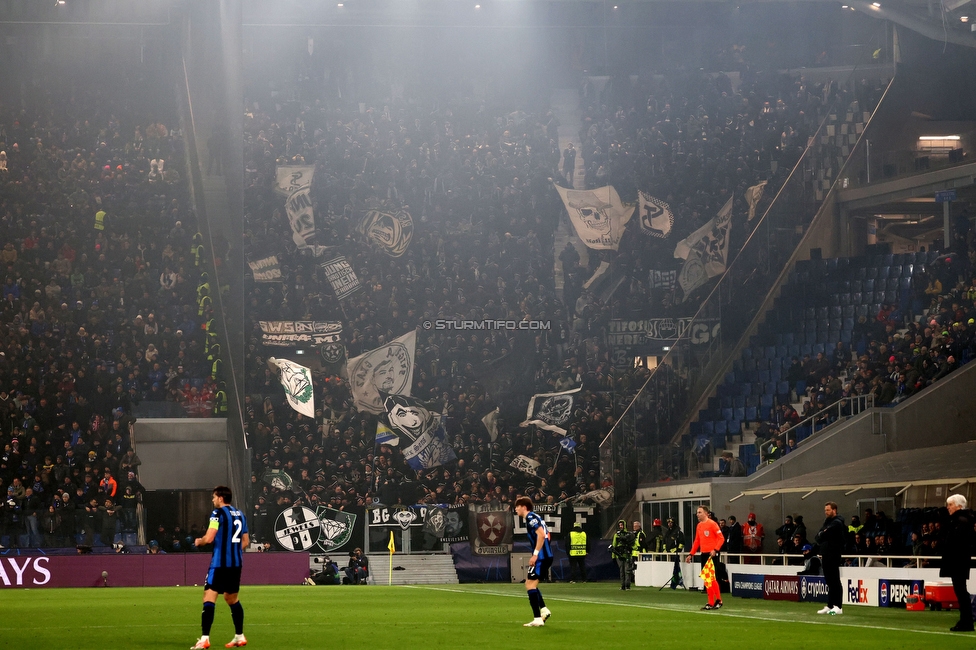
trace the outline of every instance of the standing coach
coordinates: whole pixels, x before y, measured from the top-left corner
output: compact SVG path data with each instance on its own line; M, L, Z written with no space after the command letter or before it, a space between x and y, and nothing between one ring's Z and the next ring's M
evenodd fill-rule
M822 565L823 575L828 588L828 604L818 611L818 614L842 615L843 593L839 571L845 542L846 526L843 518L838 515L838 505L834 502L827 502L824 508L825 520L815 539L818 547L818 552L822 559Z
M967 583L972 565L971 555L973 551L974 534L974 514L972 510L967 509L967 500L963 495L955 494L947 498L946 505L949 514L948 523L942 527L944 533L942 561L940 571L940 577L950 577L959 605L960 617L958 623L949 630L960 632L975 631L971 601L967 588Z

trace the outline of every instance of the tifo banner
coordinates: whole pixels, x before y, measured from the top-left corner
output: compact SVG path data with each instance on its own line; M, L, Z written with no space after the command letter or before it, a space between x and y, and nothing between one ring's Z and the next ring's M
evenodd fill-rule
M369 510L369 526L398 526L405 531L411 526L423 526L423 517L426 513L427 506L415 506L413 507L405 507L391 508L387 507L373 508Z
M341 322L335 321L259 321L259 326L262 332L262 344L267 345L284 347L315 346L340 343L342 328Z
M616 251L625 228L633 214L636 206L622 204L617 192L611 185L590 190L573 190L554 185L565 206L571 222L578 236L588 248Z
M678 282L683 291L685 299L695 289L702 285L709 279L725 272L729 243L729 235L733 198L731 197L715 217L678 244L674 252L674 257L684 259L685 263L678 277Z
M745 598L751 598L764 599L764 575L740 574L733 573L731 576L731 592L733 596Z
M301 248L307 247L309 239L315 234L315 228L310 186L290 194L286 201L286 211L293 233L293 239L296 245Z
M279 262L275 254L265 258L253 261L248 261L249 267L251 268L253 277L256 282L280 282L282 278Z
M749 187L744 194L749 208L748 215L748 221L754 220L757 206L763 195L764 190L767 184L767 181L762 181L756 185Z
M512 467L532 476L538 476L538 468L540 467L540 463L529 457L524 455L518 455L510 464Z
M700 319L696 320L692 317L685 318L668 318L625 320L610 320L607 329L607 343L614 346L637 346L649 341L673 342L682 337L686 337L692 344L707 344L719 334L720 322L716 319Z
M639 218L642 232L654 237L664 238L668 236L673 226L674 216L669 204L642 191L639 191Z
M582 387L557 393L546 393L533 395L528 405L526 419L520 426L526 427L530 425L535 425L543 429L566 435L567 429L572 419L575 408L575 402Z
M279 469L269 469L262 478L263 481L267 483L273 488L280 490L291 490L293 484L293 480L291 476L283 470Z
M413 235L414 226L410 213L403 208L395 211L387 212L376 210L371 210L366 213L358 228L359 232L365 236L370 242L392 257L400 257L408 248Z
M423 517L423 530L425 534L437 539L438 543L452 543L464 541L468 541L467 524L467 514L466 507L427 507Z
M473 555L506 555L510 553L512 548L513 522L512 511L506 507L488 503L481 504L469 504L469 528Z
M389 344L372 350L347 361L347 375L356 408L360 411L365 411L378 415L386 412L381 394L392 395L409 395L412 385L416 343L416 330L395 339Z
M341 511L325 507L291 506L282 511L276 519L274 532L276 541L284 549L290 551L309 551L313 553L329 553L339 551L350 551L363 543L365 536L366 508L354 506L348 507Z
M297 165L293 166L277 166L276 173L275 191L280 194L286 197L291 196L294 192L309 188L311 184L315 169L313 165Z
M419 400L403 395L388 395L384 401L389 427L397 436L406 436L408 444L402 448L404 458L410 467L416 470L427 469L448 463L457 459L454 451L447 442L446 435L440 414L433 412Z
M272 357L268 359L268 363L278 367L280 371L280 381L285 391L288 403L296 411L310 418L314 418L314 394L310 369L285 359L277 359Z
M341 300L358 291L361 287L360 281L349 263L344 256L339 256L321 263L321 267L325 273L327 279L332 287L337 299Z

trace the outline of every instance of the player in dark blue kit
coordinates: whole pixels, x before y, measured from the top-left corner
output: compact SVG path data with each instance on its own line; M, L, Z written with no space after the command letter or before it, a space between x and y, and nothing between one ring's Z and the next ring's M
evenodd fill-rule
M529 561L529 568L525 582L527 593L534 616L534 620L523 625L527 627L541 627L550 616L551 612L546 606L541 593L538 587L540 580L547 580L549 576L549 571L553 561L553 555L550 545L550 536L547 526L542 518L537 513L533 512L533 505L531 499L525 496L520 496L515 503L515 511L518 516L525 519L529 542L533 549L533 554Z
M210 646L209 636L213 621L217 596L222 593L230 608L235 629L235 637L225 646L229 648L245 646L247 642L243 634L244 610L238 598L243 560L243 549L250 545L246 520L243 514L231 505L232 493L227 486L217 486L213 492L212 501L214 506L206 534L194 541L196 547L213 544L212 558L206 580L202 616L202 635L190 650L207 650Z

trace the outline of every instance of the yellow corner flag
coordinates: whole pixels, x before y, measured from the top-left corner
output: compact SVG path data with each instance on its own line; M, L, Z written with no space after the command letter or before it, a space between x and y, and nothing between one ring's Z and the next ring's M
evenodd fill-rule
M710 557L700 572L700 577L703 581L705 588L707 589L716 581L716 576L714 564Z
M388 584L391 586L392 584L393 556L395 552L395 547L394 534L392 530L390 532L390 538L388 544L388 549L390 554L389 571L389 580Z

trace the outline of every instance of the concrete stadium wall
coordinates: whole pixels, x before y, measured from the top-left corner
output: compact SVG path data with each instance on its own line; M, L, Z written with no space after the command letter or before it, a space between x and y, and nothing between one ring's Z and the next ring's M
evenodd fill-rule
M140 555L114 554L61 556L29 555L0 557L0 588L77 587L123 587L204 585L211 557L203 552L198 554ZM245 558L241 581L243 585L300 584L309 574L309 553L247 553Z
M226 420L221 418L207 419L142 419L135 421L133 437L135 450L142 461L139 474L140 480L147 490L211 490L215 484L228 484L230 463L228 449Z

